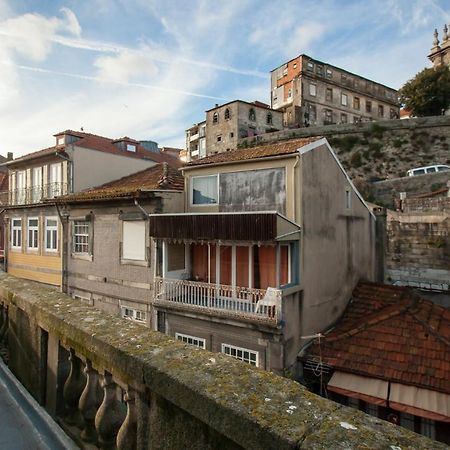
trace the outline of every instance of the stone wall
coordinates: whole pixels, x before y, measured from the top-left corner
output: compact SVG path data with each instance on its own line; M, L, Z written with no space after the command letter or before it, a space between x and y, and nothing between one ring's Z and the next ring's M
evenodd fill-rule
M404 177L409 169L427 165L440 164L450 165L450 116L438 116L399 120L388 120L366 123L333 125L294 129L271 133L253 138L242 139L238 145L242 147L256 145L260 143L277 141L298 137L323 136L327 138L353 180L361 179L371 181L379 179Z
M95 410L95 429L103 441L120 427L117 440L118 448L159 449L239 449L326 449L335 448L358 449L392 449L396 448L441 449L445 446L399 427L314 395L297 383L234 360L224 355L210 353L172 340L161 334L80 303L64 294L43 287L35 283L0 274L0 297L2 317L6 319L12 369L36 398L45 406L51 390L55 390L55 374L60 372L61 358L54 355L55 342L70 352L71 371L64 386L65 419L72 418L73 424L93 430ZM126 390L127 418L121 424L116 421L121 416L115 393L118 386ZM105 396L99 409L92 396L96 395L98 375L102 379ZM85 366L88 377L87 382L80 370ZM25 372L37 374L34 378L25 376ZM84 421L77 422L80 412Z
M411 199L405 201L405 212L388 211L387 222L387 253L386 258L387 270L386 275L390 281L396 281L402 284L412 284L417 283L425 287L433 287L437 289L450 289L450 198L435 198L431 199Z

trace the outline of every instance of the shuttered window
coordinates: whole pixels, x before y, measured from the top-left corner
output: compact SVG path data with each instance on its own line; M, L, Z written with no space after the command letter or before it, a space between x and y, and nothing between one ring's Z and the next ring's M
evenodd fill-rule
M145 221L123 221L123 251L122 258L124 259L145 261L146 257Z

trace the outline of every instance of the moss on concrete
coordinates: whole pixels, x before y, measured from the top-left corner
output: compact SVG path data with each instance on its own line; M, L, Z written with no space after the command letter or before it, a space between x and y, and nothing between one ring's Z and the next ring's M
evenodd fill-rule
M126 320L108 314L74 300L68 296L35 283L0 274L0 300L21 309L29 316L31 325L38 326L57 336L64 345L75 349L77 353L91 359L98 370L108 370L121 383L134 385L140 390L148 390L176 407L179 427L184 414L187 423L199 423L200 428L207 427L215 437L211 449L218 443L217 436L223 436L224 441L233 442L239 447L253 449L296 449L300 448L323 449L409 449L445 448L446 447L403 429L314 395L296 382L244 364L223 355L200 350ZM183 448L187 434L181 432L167 440L173 448ZM157 414L152 418L154 427L168 415ZM164 423L159 423L165 429Z

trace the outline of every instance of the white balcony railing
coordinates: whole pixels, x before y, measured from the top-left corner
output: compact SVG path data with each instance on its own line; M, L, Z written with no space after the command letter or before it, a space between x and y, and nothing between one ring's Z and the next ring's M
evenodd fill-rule
M281 319L281 290L272 288L265 290L242 287L235 287L201 282L155 277L154 288L155 295L154 302L158 303L162 302L167 305L184 305L201 310L228 312L245 317L261 319L276 323Z

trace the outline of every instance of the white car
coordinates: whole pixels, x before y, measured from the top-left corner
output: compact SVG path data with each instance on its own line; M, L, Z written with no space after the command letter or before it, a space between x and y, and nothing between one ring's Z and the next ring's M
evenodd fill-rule
M408 176L413 176L432 173L450 171L450 166L444 165L432 165L430 166L421 167L417 168L408 170L407 173Z

